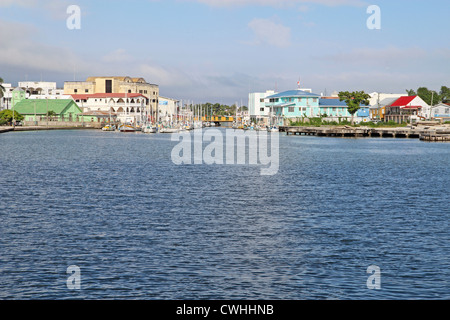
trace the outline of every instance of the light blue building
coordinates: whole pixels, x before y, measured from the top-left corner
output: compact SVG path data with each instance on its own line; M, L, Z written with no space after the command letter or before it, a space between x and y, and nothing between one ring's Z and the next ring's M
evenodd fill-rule
M313 117L318 117L320 112L319 103L320 95L300 90L291 90L268 96L266 99L266 106L270 108L272 115L277 118L290 118Z
M350 120L352 115L348 112L348 108L345 101L340 101L340 99L328 99L322 98L319 102L320 112L322 115L326 115L327 120L336 121L340 118ZM370 117L370 106L361 105L360 108L355 115L355 120L357 123L361 122L365 122L369 121Z

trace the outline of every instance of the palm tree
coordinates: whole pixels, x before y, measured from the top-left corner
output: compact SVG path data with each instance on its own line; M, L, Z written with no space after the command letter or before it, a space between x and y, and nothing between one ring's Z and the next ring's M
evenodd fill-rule
M0 100L4 95L4 93L5 89L2 85L4 81L3 78L0 77Z

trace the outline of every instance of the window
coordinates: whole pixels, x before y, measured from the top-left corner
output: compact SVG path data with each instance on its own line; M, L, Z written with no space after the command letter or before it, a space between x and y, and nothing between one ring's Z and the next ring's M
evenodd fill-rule
M85 93L89 93L89 90L87 89L85 89Z
M142 94L143 92L143 90L139 90L139 93Z
M315 99L314 97L313 102L316 103L318 99L316 97Z
M289 113L294 113L295 111L295 107L289 107Z
M78 93L78 89L74 89L74 93Z
M128 90L128 93L132 93L131 90Z
M260 111L263 112L265 111L265 108L260 108Z
M263 103L264 103L264 99L260 99L260 102Z
M105 80L105 93L112 93L112 80Z
M449 114L450 112L449 113L450 109L450 108L446 108L445 110L445 114Z

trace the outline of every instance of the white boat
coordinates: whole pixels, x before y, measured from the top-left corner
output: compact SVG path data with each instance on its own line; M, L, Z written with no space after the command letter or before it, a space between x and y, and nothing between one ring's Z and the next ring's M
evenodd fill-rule
M157 133L157 129L156 127L151 125L146 125L148 126L144 126L142 130L143 133Z
M119 131L122 132L136 132L136 129L130 125L122 125L120 126L119 127Z
M179 129L177 128L161 128L160 131L160 133L178 133L179 131Z
M269 126L271 127L267 127L267 131L270 132L279 132L279 128L275 126Z

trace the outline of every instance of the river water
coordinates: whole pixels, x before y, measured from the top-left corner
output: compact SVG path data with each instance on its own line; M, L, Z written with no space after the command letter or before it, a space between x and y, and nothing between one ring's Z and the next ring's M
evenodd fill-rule
M259 167L246 165L175 165L170 158L176 142L171 141L171 135L126 134L95 131L43 131L0 134L0 299L285 299L450 299L450 212L449 207L450 145L398 139L351 139L287 136L280 134L278 174L262 177ZM378 282L380 289L368 289L368 266L377 266L380 271ZM78 266L80 290L69 290L68 279L74 274L66 272L69 266Z

